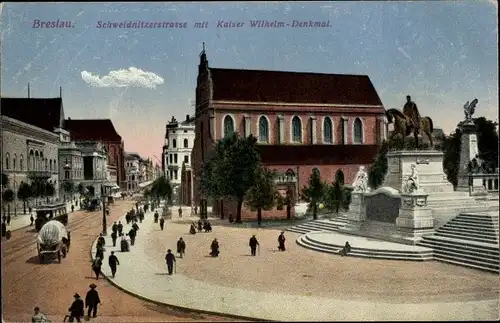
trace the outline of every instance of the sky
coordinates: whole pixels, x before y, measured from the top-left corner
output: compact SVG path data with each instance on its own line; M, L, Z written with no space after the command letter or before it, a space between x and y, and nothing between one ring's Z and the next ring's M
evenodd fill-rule
M65 115L72 118L110 118L125 142L125 150L160 161L166 122L173 116L180 120L193 113L199 55L204 41L210 66L220 68L252 69L369 75L385 107L401 109L409 93L423 115L432 117L435 126L450 134L464 117L463 105L477 97L476 115L498 121L498 41L497 2L492 0L475 1L357 2L239 2L170 3L4 3L0 14L1 46L1 95L7 97L26 97L29 82L31 97L57 97L62 86ZM177 23L177 28L116 28L102 28L108 23L128 22ZM249 22L254 20L281 21L291 25L283 28L252 28ZM293 27L293 20L329 22L329 27L303 28ZM67 28L41 28L41 22L65 21ZM243 27L219 28L218 21L243 23ZM194 23L208 22L207 28L195 28Z

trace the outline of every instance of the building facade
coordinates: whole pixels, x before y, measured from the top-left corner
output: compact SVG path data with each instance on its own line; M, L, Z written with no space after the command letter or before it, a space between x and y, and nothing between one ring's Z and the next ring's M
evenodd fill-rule
M134 153L126 153L125 160L126 184L126 189L129 191L134 191L139 189L140 177L141 176L140 165L141 160L140 156Z
M2 173L8 176L9 181L8 188L13 190L15 194L14 209L18 210L22 202L17 200L17 191L23 182L29 184L37 180L44 180L53 185L55 190L54 198L58 197L60 192L58 152L59 138L57 131L61 129L64 113L62 98L31 98L1 98L1 123L0 127L1 137L1 163Z
M71 140L77 143L81 141L91 141L100 142L103 146L107 154L108 169L111 173L111 177L116 177L116 185L123 189L126 189L125 161L124 150L124 143L120 135L117 133L111 120L107 119L73 119L69 118L64 121L64 128L70 132Z
M190 165L191 163L191 152L193 147L195 136L195 118L186 115L185 121L179 122L173 117L166 127L165 144L166 149L163 157L166 171L166 176L174 185L181 185L181 172L183 164Z
M58 152L59 166L59 181L61 184L60 194L63 200L71 199L71 196L75 194L79 185L84 178L83 159L82 151L76 146L74 142L71 142L69 132L62 130L60 133L60 143ZM71 187L73 190L69 191ZM72 184L65 184L70 183Z
M81 177L78 183L84 187L90 196L101 197L104 187L109 186L116 183L110 183L108 167L108 153L103 143L99 141L79 141L74 143L81 153L81 157L82 164L80 176Z
M192 154L192 175L194 202L198 205L203 198L200 188L201 168L216 141L235 132L242 136L254 135L258 140L258 147L263 165L278 172L280 178L289 179L277 183L281 194L291 194L294 201L300 199L300 191L306 184L314 168L318 170L323 181L332 182L338 169L344 172L346 182L352 182L359 166L367 166L372 163L381 142L386 138L387 128L384 107L369 77L362 75L346 75L253 70L222 69L209 67L205 51L200 56L196 93L196 121L195 142ZM222 205L227 213L236 214L236 203L227 201L213 206L215 210ZM242 217L255 218L255 213L244 210ZM281 216L276 209L263 214L271 216Z

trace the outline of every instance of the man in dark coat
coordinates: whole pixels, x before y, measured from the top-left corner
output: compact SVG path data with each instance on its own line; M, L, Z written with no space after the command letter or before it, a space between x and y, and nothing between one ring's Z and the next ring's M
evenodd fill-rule
M135 240L137 233L137 232L133 227L129 232L129 234L128 234L130 238L130 244L133 246L135 244Z
M256 255L257 246L259 246L259 242L257 240L255 235L254 235L250 238L249 242L249 245L251 249L251 255L254 256Z
M117 222L114 222L113 226L112 227L112 232L118 232L118 227Z
M203 231L202 230L202 222L200 219L197 224L198 233L199 232Z
M114 230L111 234L112 241L113 245L113 247L116 247L117 236L117 232L115 231Z
M213 257L218 257L219 253L219 244L216 238L215 237L211 244L211 251L210 255Z
M160 218L160 227L163 232L165 220L163 216Z
M139 230L139 227L137 223L133 223L132 227L136 232L136 234Z
M123 225L120 220L117 225L118 233L119 235L123 233Z
M84 315L84 301L83 301L78 293L75 293L74 297L75 299L71 306L68 310L70 313L69 322L74 322L75 318L77 322L81 322L81 317L85 316Z
M183 258L183 254L185 253L186 246L185 242L182 238L182 237L178 240L177 245L177 253L179 253L179 257L182 258Z
M285 242L286 240L284 235L284 231L282 231L278 238L279 247L278 245L278 247L279 251L285 251Z
M102 262L102 258L98 257L96 257L92 264L92 269L96 275L96 279L97 281L101 272Z
M114 251L112 251L110 257L109 255L108 262L111 269L113 279L114 278L116 273L117 267L119 264L118 258L114 255Z
M93 283L89 285L90 289L87 293L85 300L85 304L88 309L87 314L87 315L90 319L91 311L92 313L92 317L96 318L97 314L97 305L101 303L100 300L98 292L95 289L97 286Z
M104 255L104 247L100 244L98 242L96 249L96 257L103 259Z
M98 245L99 245L103 247L105 246L105 239L102 233L101 233L98 239Z
M174 262L176 262L176 260L174 254L171 253L171 249L168 249L165 258L168 270L168 274L171 275L172 275L173 272Z

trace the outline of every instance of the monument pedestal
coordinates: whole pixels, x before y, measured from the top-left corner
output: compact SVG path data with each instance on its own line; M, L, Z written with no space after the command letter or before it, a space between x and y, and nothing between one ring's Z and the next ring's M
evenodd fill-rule
M351 192L351 202L349 206L349 210L346 215L348 222L345 229L350 230L359 230L362 224L366 219L366 208L365 204L364 193L360 192Z
M432 216L432 211L427 205L427 200L428 194L416 192L411 194L401 194L401 206L399 211L399 215L396 219L396 226L401 234L409 239L417 239L424 235L433 233L434 231L435 220Z
M470 183L470 175L468 167L469 162L479 154L477 139L477 131L476 126L472 120L468 120L470 121L465 121L459 125L462 132L461 139L460 155L459 160L459 165L457 177L458 181L457 186L457 191L462 191L469 192L470 186L476 187L476 183L482 186L482 181L478 181Z

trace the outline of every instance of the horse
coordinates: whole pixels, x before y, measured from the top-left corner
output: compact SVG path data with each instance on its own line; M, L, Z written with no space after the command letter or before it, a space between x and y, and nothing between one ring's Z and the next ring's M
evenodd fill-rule
M415 139L416 147L418 147L418 136L421 132L426 135L430 142L431 147L433 147L433 142L432 133L434 129L433 126L433 122L431 118L427 116L425 117L418 117L419 126L416 130L414 126L411 118L405 115L397 109L390 109L386 111L386 116L389 123L394 123L394 130L390 138L391 141L397 134L401 135L403 139L413 133Z

